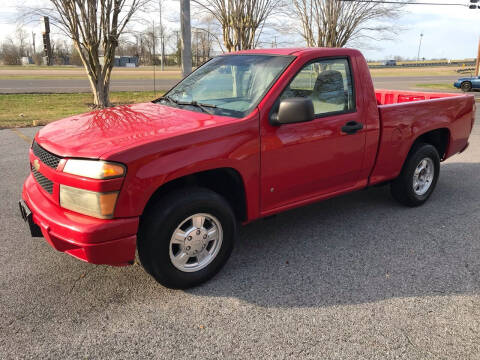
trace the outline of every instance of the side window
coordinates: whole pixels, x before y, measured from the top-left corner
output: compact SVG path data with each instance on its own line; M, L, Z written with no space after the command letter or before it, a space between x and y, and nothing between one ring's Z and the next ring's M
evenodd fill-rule
M349 63L346 59L326 59L312 62L306 65L293 79L280 96L280 100L293 97L307 97L312 100L314 107L315 115L322 115L330 113L349 112L355 109L355 103L353 87Z

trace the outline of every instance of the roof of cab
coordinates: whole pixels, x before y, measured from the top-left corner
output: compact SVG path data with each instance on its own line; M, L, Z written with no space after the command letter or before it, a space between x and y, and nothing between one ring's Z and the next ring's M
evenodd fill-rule
M259 49L243 50L230 53L231 54L265 54L284 55L293 55L293 54L298 52L304 50L304 48L273 48L269 49Z
M309 48L302 48L279 48L263 49L259 49L243 50L230 53L228 54L261 54L284 55L292 55L297 56L295 55L305 54L313 52L317 52L321 50L336 51L343 53L353 50L352 49L342 48L321 48L317 47Z

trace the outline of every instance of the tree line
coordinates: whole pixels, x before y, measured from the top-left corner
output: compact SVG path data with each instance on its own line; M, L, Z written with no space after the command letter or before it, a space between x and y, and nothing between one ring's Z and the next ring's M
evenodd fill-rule
M158 25L154 28L148 27L136 31L132 31L119 37L115 55L122 56L137 57L140 65L161 65L162 61L167 66L179 66L180 60L180 49L179 30L169 31L164 28L163 33ZM0 62L5 65L21 65L22 58L28 58L36 65L46 65L45 61L41 36L35 35L35 49L33 45L33 34L26 31L24 25L19 25L14 32L0 42ZM67 39L59 33L51 35L51 43L54 65L70 65L83 66L82 61L71 40ZM192 29L192 42L193 66L199 66L213 55L216 44L214 37L210 36L201 28ZM160 45L161 34L163 34L163 39L165 50L164 56L162 60ZM201 22L200 26L208 26L208 23ZM156 45L154 55L154 41Z

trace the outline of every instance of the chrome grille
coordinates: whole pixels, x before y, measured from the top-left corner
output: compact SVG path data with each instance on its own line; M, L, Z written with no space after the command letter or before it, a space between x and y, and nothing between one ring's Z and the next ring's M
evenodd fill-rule
M50 167L56 169L61 159L61 157L59 157L49 152L44 149L34 141L32 145L32 149L35 156L39 158L41 162Z
M53 193L53 182L47 178L42 174L35 169L36 168L31 167L31 170L34 177L40 186L46 191L51 194Z

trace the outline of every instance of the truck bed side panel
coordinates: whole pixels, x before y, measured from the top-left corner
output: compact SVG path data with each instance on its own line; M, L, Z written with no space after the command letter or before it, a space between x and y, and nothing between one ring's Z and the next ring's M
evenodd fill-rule
M400 172L411 147L418 137L432 130L446 128L450 134L445 159L461 151L465 147L473 125L474 111L474 96L454 96L431 100L415 101L378 106L380 116L382 132L377 161L370 177L371 185L395 178Z

